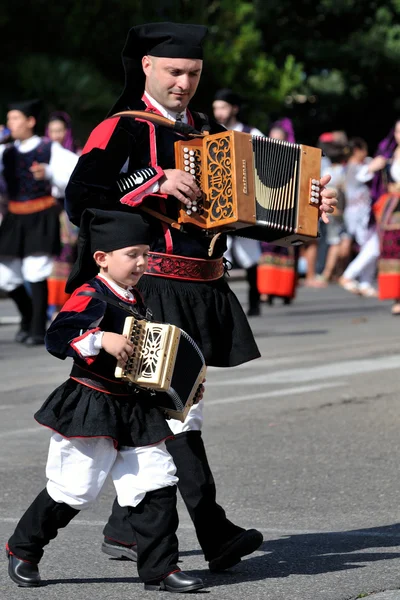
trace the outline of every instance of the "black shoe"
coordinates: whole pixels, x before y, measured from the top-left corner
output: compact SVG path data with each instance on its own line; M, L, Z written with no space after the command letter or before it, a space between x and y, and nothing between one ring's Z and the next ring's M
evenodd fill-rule
M15 336L14 341L17 343L25 343L29 336L29 331L24 330L20 329Z
M25 341L25 345L30 347L35 346L44 345L45 343L44 336L28 336Z
M9 565L8 566L8 574L13 581L21 587L36 587L42 585L42 584L37 564L32 563L21 560L8 552L7 551Z
M159 582L149 582L144 584L144 589L150 591L166 591L176 593L184 593L202 589L204 585L203 581L199 578L191 576L181 571L170 574Z
M137 556L136 545L126 546L128 545L119 544L118 542L109 540L109 542L106 537L102 544L101 549L104 553L117 559L128 559L132 561L137 562Z
M254 529L244 531L237 536L226 545L219 556L209 561L209 567L210 571L215 572L223 571L239 563L243 556L250 554L259 548L263 541L262 533Z

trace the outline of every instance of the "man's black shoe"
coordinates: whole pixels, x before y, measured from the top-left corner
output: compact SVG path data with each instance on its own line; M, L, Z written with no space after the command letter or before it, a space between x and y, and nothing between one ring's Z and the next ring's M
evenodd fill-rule
M21 587L36 587L42 585L40 576L37 564L32 563L21 560L8 552L7 552L9 564L8 567L8 574L13 581Z
M191 576L181 571L170 574L159 582L148 582L144 584L144 589L150 591L164 591L176 593L184 593L202 589L204 585L203 581L199 578Z
M104 538L101 548L104 553L114 558L119 559L128 559L137 562L137 556L136 545L129 545L131 546L121 544L115 541Z
M31 346L29 347L43 345L45 344L44 336L30 336L26 338L25 343L26 346Z
M223 571L239 563L242 557L252 553L259 548L263 541L262 533L254 529L250 529L241 533L228 543L224 547L217 557L209 561L209 567L210 571L215 572Z

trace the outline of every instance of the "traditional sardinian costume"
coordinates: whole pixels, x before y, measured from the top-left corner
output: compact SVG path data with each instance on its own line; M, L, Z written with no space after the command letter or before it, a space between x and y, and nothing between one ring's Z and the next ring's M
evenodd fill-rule
M128 508L127 520L137 533L139 575L146 582L159 581L177 570L178 548L175 532L177 527L175 465L163 442L172 435L163 414L146 392L119 382L114 375L117 360L101 349L101 331L121 332L127 312L106 302L109 297L120 300L122 305L133 306L136 296L105 277L93 277L97 266L91 257L96 250L110 251L139 244L149 244L149 227L140 216L91 209L83 215L80 233L78 260L69 280L69 289L74 292L47 332L46 343L49 352L61 359L72 356L74 363L70 378L52 393L35 416L37 421L53 430L46 470L48 483L21 519L8 543L12 574L19 575L13 566L16 560L38 564L43 554L43 548L80 510L89 506L99 494L108 474L112 477L120 505ZM83 295L89 292L102 294L101 299Z
M234 366L259 357L259 352L245 315L237 299L224 278L223 253L226 248L225 235L217 240L212 258L208 256L210 240L195 228L182 232L171 227L162 220L154 220L148 270L137 286L156 321L172 323L186 331L198 344L208 365L223 367ZM186 110L180 115L183 123L178 131L157 125L143 118L134 119L123 116L107 119L95 128L88 140L66 190L66 208L72 222L77 224L83 210L89 206L137 213L143 204L175 220L180 206L179 200L159 193L159 182L165 170L175 168L174 143L183 138L182 127L191 126L200 132L204 127L213 133L221 131L221 127L203 115ZM255 550L262 543L262 535L254 530L246 531L228 520L223 509L216 502L216 489L201 436L203 400L191 408L185 422L170 421L170 427L176 437L166 443L178 469L179 489L194 524L199 542L212 569L226 568L240 561L240 557ZM143 56L195 59L202 59L202 42L207 30L204 26L169 23L152 23L131 28L122 54L126 77L125 89L109 115L125 109L133 109L177 119L178 115L170 113L143 90L146 83L141 63ZM125 525L125 511L114 501L112 514L104 530L105 538L103 550L113 556L127 556L134 560L136 555L131 549L135 543L134 534Z
M52 257L60 252L59 208L55 199L52 195L52 184L64 189L76 162L75 155L57 144L34 135L28 139L0 146L0 169L6 182L9 201L6 213L0 227L0 288L4 289L15 302L21 315L21 329L15 341L25 341L30 335L32 343L43 343L45 329L47 306L47 279L52 269ZM38 117L40 106L39 100L9 104L9 111L17 110L28 116ZM42 180L35 180L30 170L34 163L46 164L46 178ZM29 297L23 285L24 281L29 281L32 301Z

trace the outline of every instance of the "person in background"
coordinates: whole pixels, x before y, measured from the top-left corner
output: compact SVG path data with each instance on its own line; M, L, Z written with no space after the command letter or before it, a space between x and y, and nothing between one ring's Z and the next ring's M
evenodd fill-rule
M59 255L54 258L53 268L48 280L48 291L49 317L54 318L69 296L65 291L65 285L76 258L76 246L78 235L78 227L71 223L64 208L64 190L54 185L52 188L52 194L57 199L60 211L60 234L61 250ZM58 142L62 146L76 155L75 164L71 164L71 174L78 160L78 156L72 130L72 121L70 116L65 112L61 111L51 112L45 131L45 136L54 142Z
M282 298L284 304L290 304L295 297L298 279L297 274L297 266L299 254L299 248L288 248L271 243L261 242L261 249L262 253L259 262L257 272L257 284L262 300L267 302L272 305L276 297ZM268 137L292 143L295 143L295 137L292 122L288 117L272 124Z
M379 299L384 300L390 299L394 301L391 312L395 316L400 315L400 119L395 122L394 127L389 134L379 145L377 155L364 169L365 180L372 180L371 192L373 197L373 215L376 220L380 242L380 257L378 265L378 279Z
M379 253L379 241L375 225L370 225L371 205L371 197L370 188L366 181L365 173L368 172L368 166L373 159L369 157L367 143L361 138L352 138L349 143L350 155L345 169L344 182L344 189L346 197L346 203L344 214L346 237L342 242L344 246L343 256L350 256L353 242L357 243L360 251L347 267L337 283L350 292L369 297L377 297L377 292L373 286L373 282L375 278Z
M20 327L14 341L32 346L43 345L47 319L48 291L47 280L53 268L53 256L60 252L59 211L56 200L52 194L52 186L57 186L60 190L64 190L76 161L75 155L58 143L46 140L35 134L35 130L42 103L37 99L11 103L8 107L7 124L14 142L0 145L0 170L6 182L8 199L7 211L0 226L0 288L5 290L14 302L21 316ZM27 292L24 282L28 282L31 296Z
M232 130L250 134L256 136L263 136L264 134L257 128L244 123L240 119L240 113L243 108L243 99L231 89L225 88L217 91L214 97L212 107L215 120L222 125L228 130Z

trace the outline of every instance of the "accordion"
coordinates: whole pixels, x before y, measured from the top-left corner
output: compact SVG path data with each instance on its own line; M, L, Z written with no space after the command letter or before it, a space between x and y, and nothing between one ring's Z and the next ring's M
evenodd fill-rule
M119 362L115 371L115 377L134 383L138 386L155 392L154 399L157 405L161 408L171 417L183 422L195 400L198 389L204 378L206 370L204 357L193 339L185 332L174 325L150 322L130 315L125 320L123 334L134 343L134 353L123 367Z
M321 150L319 149L265 137L254 137L249 134L233 131L229 131L197 138L175 142L175 156L176 168L185 170L193 175L203 193L202 201L190 209L180 208L178 223L199 227L211 234L234 231L240 236L287 246L300 244L318 237L320 186Z

